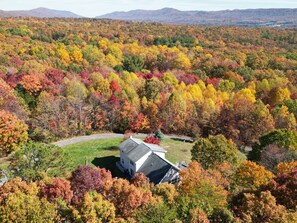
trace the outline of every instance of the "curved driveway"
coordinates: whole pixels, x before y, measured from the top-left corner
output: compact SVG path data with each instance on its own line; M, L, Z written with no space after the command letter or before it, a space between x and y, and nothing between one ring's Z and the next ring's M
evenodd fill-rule
M52 143L55 145L61 147L82 142L99 139L104 139L119 138L123 138L124 136L124 134L109 133L105 133L103 134L97 134L86 136L82 136L74 137L69 139L65 139L57 142ZM165 135L164 138L177 139L177 140L186 141L193 141L190 137L184 136L169 135ZM140 134L134 134L133 136L136 138L142 137L146 137L147 135L148 134L144 134L138 133Z

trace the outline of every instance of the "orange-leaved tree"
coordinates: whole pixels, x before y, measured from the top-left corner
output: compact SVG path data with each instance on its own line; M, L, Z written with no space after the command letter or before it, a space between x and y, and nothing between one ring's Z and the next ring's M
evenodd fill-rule
M194 161L194 162L190 163L188 168L180 171L181 181L179 188L180 192L186 194L192 200L196 207L199 207L209 215L211 215L214 209L227 206L227 192L224 188L220 183L220 180L216 179L218 175L210 174L206 169L205 171L198 162Z
M17 118L17 116L6 111L2 110L0 110L0 155L4 155L5 156L16 150L27 141L28 137L28 132L27 134L28 127L23 121Z

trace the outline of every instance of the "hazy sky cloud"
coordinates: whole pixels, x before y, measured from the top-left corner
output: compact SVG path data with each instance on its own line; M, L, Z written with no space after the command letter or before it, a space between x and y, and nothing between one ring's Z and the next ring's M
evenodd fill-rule
M158 9L168 7L176 8L182 10L206 10L208 11L213 10L234 9L257 8L297 8L297 0L226 0L0 0L0 9L5 10L11 10L30 9L40 7L45 7L55 9L68 10L81 15L89 17L92 17L115 11L126 11L134 9Z

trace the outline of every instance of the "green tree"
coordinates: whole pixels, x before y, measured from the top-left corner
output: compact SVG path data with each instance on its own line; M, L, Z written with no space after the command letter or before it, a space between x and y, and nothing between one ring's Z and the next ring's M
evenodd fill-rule
M276 130L264 135L259 138L259 143L255 144L253 147L252 151L249 153L248 158L251 160L255 161L259 161L262 153L266 147L267 149L269 145L275 145L281 148L290 149L288 150L296 151L297 149L297 134L296 132L285 129L280 129L282 130Z
M215 136L209 136L209 138L199 138L196 142L191 151L192 156L192 160L197 160L205 169L214 167L214 165L223 163L224 162L228 162L234 165L237 165L244 160L244 156L237 149L235 144L231 140L227 140L223 135L219 135Z
M88 45L84 47L82 51L84 58L91 64L95 64L97 62L103 62L105 56L104 55L97 47L90 45Z
M157 130L156 130L154 135L156 139L157 137L160 142L164 140L164 135L160 129L159 129Z
M11 173L14 177L18 176L27 182L31 181L35 181L42 178L45 173L49 176L59 176L64 174L68 165L69 159L68 155L60 148L55 146L42 143L29 142L22 147L22 148L12 155L10 164L9 169Z
M138 213L137 214L137 222L142 223L152 223L150 222L159 223L173 223L176 218L177 212L176 214L176 209L168 206L166 203L159 202L153 205L149 205L149 207L145 209L143 209Z
M235 83L231 81L227 80L222 80L219 82L218 89L223 92L227 92L231 93L234 89L235 87Z
M216 208L213 213L211 217L210 216L211 222L222 223L235 223L235 220L233 215L231 211L230 211L226 208Z
M137 72L141 71L144 66L144 60L138 55L127 55L123 57L125 58L124 59L123 64L124 69L130 72Z

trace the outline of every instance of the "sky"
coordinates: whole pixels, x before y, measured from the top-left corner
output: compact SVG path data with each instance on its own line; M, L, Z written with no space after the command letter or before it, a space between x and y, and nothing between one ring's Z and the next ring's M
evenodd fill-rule
M166 7L174 8L182 10L201 10L210 11L214 10L235 9L260 8L297 8L297 0L225 0L0 0L0 9L5 10L24 10L42 7L61 10L67 10L86 17L93 17L116 11L127 11L135 9L160 9Z

